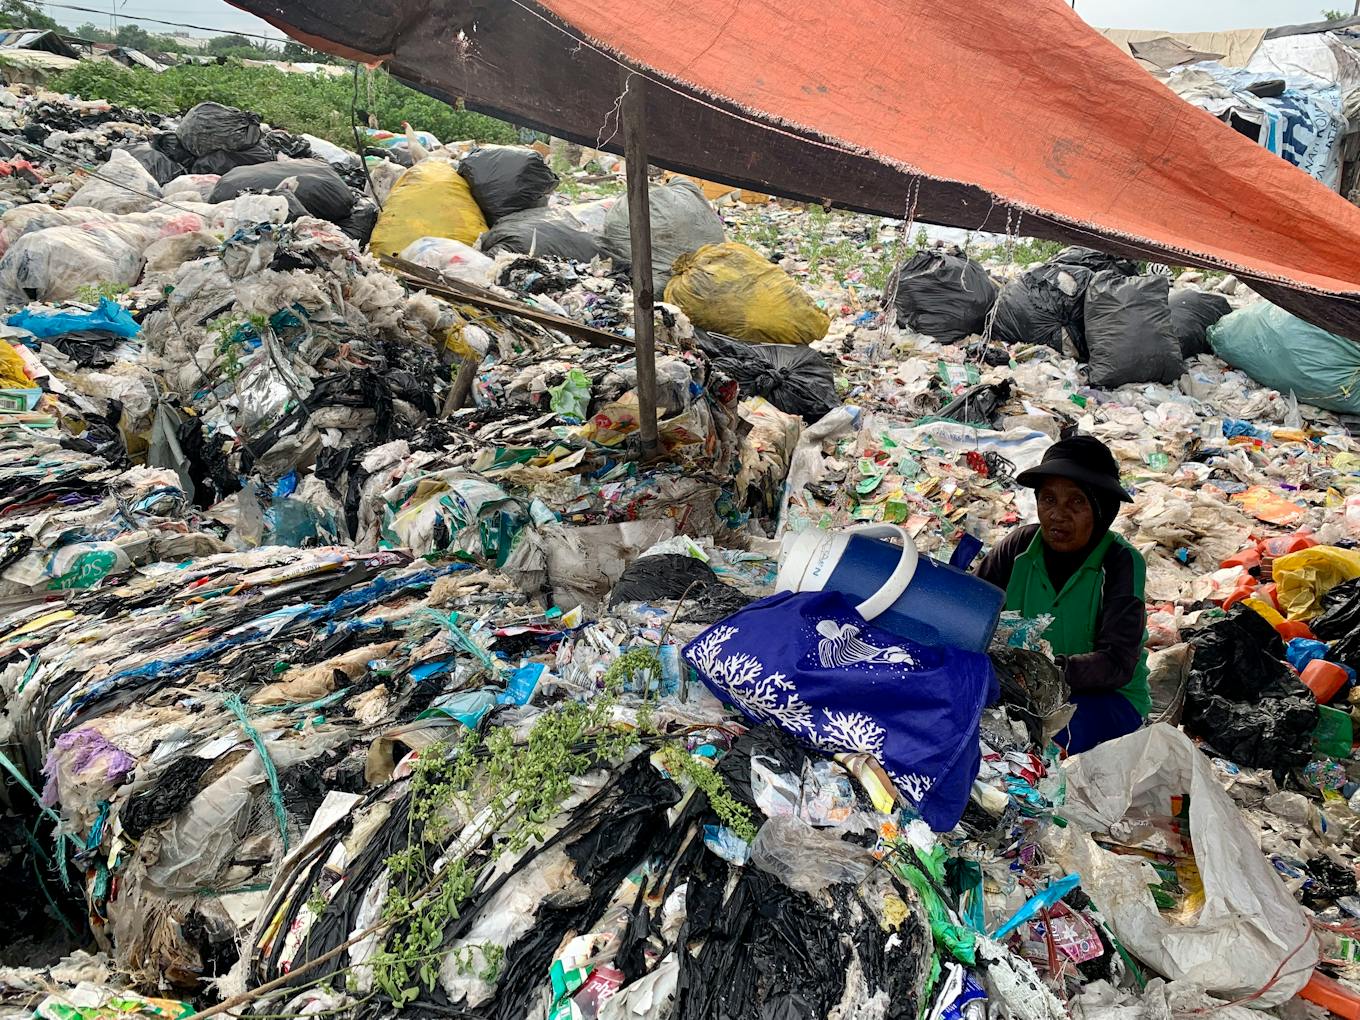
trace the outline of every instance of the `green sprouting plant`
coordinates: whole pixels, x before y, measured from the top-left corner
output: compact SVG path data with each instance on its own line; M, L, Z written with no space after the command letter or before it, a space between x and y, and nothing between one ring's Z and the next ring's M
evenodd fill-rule
M115 300L130 289L128 285L105 281L97 284L87 284L78 289L75 297L78 302L86 304L98 304L101 299L105 298Z
M698 761L679 744L673 743L664 746L660 752L662 764L673 775L682 776L706 794L710 805L721 822L741 839L749 843L755 839L757 829L750 809L733 796L716 770L708 767Z
M460 974L475 974L481 980L488 983L494 983L499 976L505 957L505 948L490 942L467 945L458 950L454 956L454 962Z
M979 259L988 259L1008 264L1024 266L1033 263L1046 261L1058 254L1064 246L1059 242L1033 238L1016 239L1009 245L1004 243L989 247L981 248L978 253Z
M475 887L481 872L505 853L519 853L544 836L544 830L572 790L572 780L602 761L620 759L637 737L609 726L622 681L606 681L605 691L589 703L568 702L538 716L524 743L516 743L512 729L497 726L484 736L468 731L455 746L440 742L425 749L414 766L411 780L407 846L386 858L392 884L384 909L384 919L392 925L392 933L372 962L375 982L399 1010L419 997L421 988L432 988L438 978L444 935ZM495 833L487 847L476 854L449 858L437 873L430 864L446 851L456 817L471 813L475 801L490 815L486 831ZM482 980L494 981L504 960L504 948L484 944L479 950ZM475 967L472 953L457 964Z
M622 654L611 663L604 675L605 688L620 688L630 680L638 681L642 685L648 686L660 678L662 667L661 661L656 650L652 648L634 648Z
M249 324L241 323L229 316L224 316L207 324L207 329L215 335L214 354L224 360L224 373L228 379L233 380L239 377L243 367L240 360L242 352L246 350L250 339L257 337L258 333L252 333Z
M325 911L328 902L321 890L317 887L313 892L306 905L313 916L318 917Z

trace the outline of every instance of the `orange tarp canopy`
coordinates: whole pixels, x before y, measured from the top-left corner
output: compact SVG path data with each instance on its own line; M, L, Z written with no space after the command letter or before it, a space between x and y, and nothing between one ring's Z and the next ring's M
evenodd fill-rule
M312 46L388 66L394 75L424 91L594 146L621 151L617 114L621 63L645 83L651 160L672 170L772 194L972 229L1053 238L1135 257L1233 271L1276 302L1329 329L1360 339L1360 210L1295 168L1173 94L1058 0L618 0L232 0Z

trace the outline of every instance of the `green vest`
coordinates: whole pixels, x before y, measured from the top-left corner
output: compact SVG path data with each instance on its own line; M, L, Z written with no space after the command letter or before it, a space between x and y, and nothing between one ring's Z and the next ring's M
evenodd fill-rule
M1111 543L1117 542L1127 547L1133 555L1135 595L1144 599L1145 563L1141 555L1120 536L1110 531L1097 545L1086 560L1067 582L1061 592L1055 593L1045 565L1041 535L1037 533L1028 548L1015 559L1006 594L1005 610L1018 612L1028 619L1047 614L1053 616L1053 622L1044 634L1056 655L1076 655L1094 651L1104 583L1103 561ZM1118 691L1146 718L1151 706L1147 675L1147 650L1144 646L1132 680Z

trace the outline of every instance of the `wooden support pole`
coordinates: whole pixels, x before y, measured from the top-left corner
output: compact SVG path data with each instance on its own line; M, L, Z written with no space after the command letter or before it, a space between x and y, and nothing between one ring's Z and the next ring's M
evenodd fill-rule
M460 410L466 403L470 393L480 365L480 359L475 355L464 356L449 392L441 416L446 417L456 411Z
M656 382L650 211L647 169L648 163L645 109L645 79L626 68L620 68L620 83L623 93L620 109L624 138L631 249L631 275L634 309L634 324L640 421L640 439L644 458L655 457L658 447L656 408L657 389Z

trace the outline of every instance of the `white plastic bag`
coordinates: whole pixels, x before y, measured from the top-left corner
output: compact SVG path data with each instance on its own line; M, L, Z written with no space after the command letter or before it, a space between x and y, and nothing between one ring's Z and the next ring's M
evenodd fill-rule
M67 203L68 207L89 207L116 214L147 211L162 197L162 190L153 176L130 154L124 150L114 149L106 164L97 171L98 176L91 176Z
M1218 997L1233 999L1257 993L1279 968L1275 984L1250 1004L1263 1009L1288 1001L1307 983L1319 957L1307 916L1258 847L1234 803L1216 781L1210 762L1183 733L1168 724L1156 724L1067 760L1065 764L1068 827L1049 831L1047 846L1062 869L1081 874L1083 887L1129 951L1172 981L1190 980ZM1145 817L1172 815L1171 798L1189 795L1190 832L1205 901L1193 923L1175 924L1160 913L1148 886L1157 882L1150 865L1140 858L1109 853L1090 839L1090 832L1110 832Z
M490 287L494 281L495 261L475 248L451 238L433 237L421 237L409 244L401 253L401 258L416 265L435 270L449 277L479 286Z

